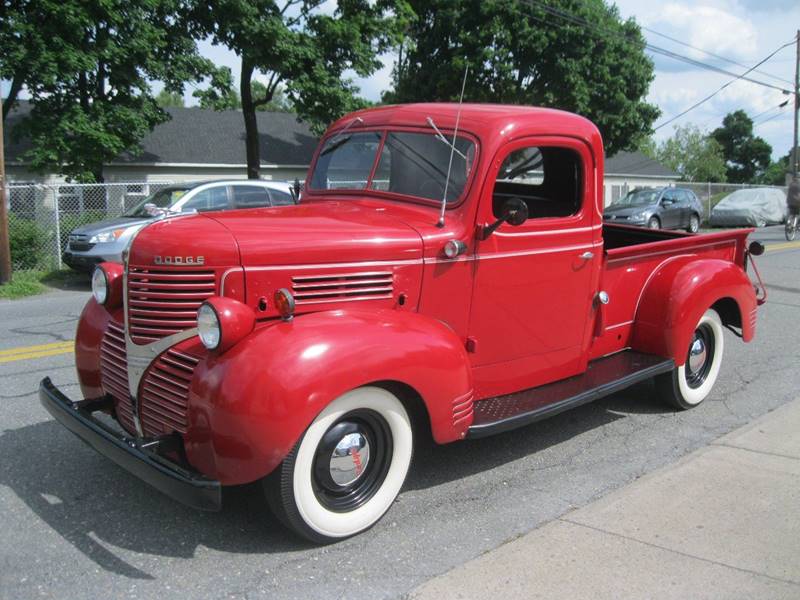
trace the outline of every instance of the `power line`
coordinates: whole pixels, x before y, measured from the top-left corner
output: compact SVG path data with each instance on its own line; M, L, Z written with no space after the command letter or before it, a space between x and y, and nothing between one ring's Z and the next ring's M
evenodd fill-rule
M754 128L759 127L772 120L786 114L786 110L781 110L776 114L758 123L754 123Z
M701 105L709 100L736 81L746 79L745 75L754 70L759 66L767 61L784 48L794 44L794 40L781 46L744 73L727 82L715 91L685 110L662 123L654 128L655 131L673 122Z
M709 51L687 43L680 40L647 27L640 25L641 29L692 49L702 52L707 55L723 61L743 68L747 68L747 65L718 54ZM793 86L793 82L778 76L759 70L753 71Z
M750 71L740 75L717 66L709 64L655 45L644 40L644 45L647 50L701 68L740 79L789 94L793 92L786 89L770 83L747 77L746 76ZM606 28L602 28L573 14L547 5L538 0L520 0L531 7L537 7L549 15L558 17L571 23L579 25L589 30L616 37L628 39L628 36Z

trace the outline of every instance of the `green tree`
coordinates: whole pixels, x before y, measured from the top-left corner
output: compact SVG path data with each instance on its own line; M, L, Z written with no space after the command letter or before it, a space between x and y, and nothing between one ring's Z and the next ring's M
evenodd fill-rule
M547 106L576 112L593 120L601 130L609 155L621 150L633 150L651 130L651 125L660 113L659 109L643 100L653 79L653 63L644 53L645 41L637 24L632 20L622 20L616 7L607 5L603 0L548 0L545 6L523 0L410 0L417 17L409 26L394 69L394 89L384 95L384 101L393 102L458 100L465 67L470 66L464 99L471 101ZM570 22L553 14L553 10L567 12L579 20Z
M711 135L721 146L727 165L727 179L732 182L739 183L756 183L771 163L772 148L765 140L753 135L753 122L743 109L726 115L722 123L722 127L715 129Z
M698 127L690 124L683 126L676 127L673 136L657 146L655 157L663 164L679 174L684 181L707 182L724 182L726 177L726 165L721 146L715 139L701 132Z
M157 104L160 108L178 107L181 108L185 106L183 95L177 92L170 92L166 88L161 90L155 99Z
M207 89L195 91L193 95L199 99L201 107L219 110L242 110L241 100L237 91L232 87L220 90L217 86L211 86ZM284 112L293 113L294 109L283 88L279 86L275 91L271 100L265 104L260 104L256 107L256 111L271 112ZM265 97L267 93L266 85L254 79L251 83L251 94L255 97Z
M791 149L786 155L771 163L770 165L759 178L759 183L770 185L782 186L786 185L786 177L791 171L790 159L791 157Z
M195 41L196 32L185 16L187 5L183 0L8 0L2 4L0 35L0 75L12 81L9 95L4 102L4 114L24 85L32 104L30 115L11 133L17 136L28 135L33 147L24 155L35 171L64 173L70 180L101 181L103 165L123 152L137 153L142 138L156 125L168 119L168 114L159 107L150 87L150 80L161 80L168 92L182 93L185 81L198 81L217 70L212 63L198 54Z
M248 178L258 178L260 155L256 110L271 103L282 88L298 116L319 132L331 120L360 105L356 97L357 88L344 72L351 70L364 78L383 65L377 57L396 42L408 12L404 0L339 0L332 14L321 11L322 0L210 0L195 5L194 18L215 43L228 47L241 58L239 93L245 126ZM201 101L210 106L218 106L231 97L230 74L227 79L218 77L209 91L201 95ZM262 89L252 85L256 72L262 73L266 82Z

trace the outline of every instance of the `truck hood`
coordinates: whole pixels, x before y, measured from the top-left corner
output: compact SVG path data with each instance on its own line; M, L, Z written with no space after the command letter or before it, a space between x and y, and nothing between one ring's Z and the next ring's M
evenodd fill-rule
M420 259L422 255L422 240L415 229L388 214L381 208L368 207L351 202L325 202L276 208L229 211L157 219L142 229L135 238L130 251L130 264L141 266L160 264L201 264L212 267L240 265L247 267Z
M422 255L422 240L416 230L392 216L382 208L369 207L353 202L328 201L267 209L241 210L215 213L205 216L227 230L237 242L242 265L246 267L256 266L337 263L419 259Z

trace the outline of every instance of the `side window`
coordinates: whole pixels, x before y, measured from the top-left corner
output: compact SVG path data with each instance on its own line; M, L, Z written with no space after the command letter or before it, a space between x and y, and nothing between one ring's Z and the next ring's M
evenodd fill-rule
M232 187L233 193L234 208L248 208L267 207L271 206L269 196L266 188L258 186L235 185Z
M529 219L572 216L580 211L582 198L581 159L578 153L568 148L531 146L512 151L505 159L498 173L493 193L493 214L497 217L501 217L503 206L510 198L519 198L528 205Z
M663 199L669 201L674 202L678 202L679 198L675 190L669 189L664 192Z
M270 188L269 193L271 200L272 206L281 206L294 204L293 198L291 194L282 190Z
M190 199L182 206L182 210L186 210L195 209L199 212L218 210L224 210L228 208L227 188L224 186L218 186L198 192L194 197Z

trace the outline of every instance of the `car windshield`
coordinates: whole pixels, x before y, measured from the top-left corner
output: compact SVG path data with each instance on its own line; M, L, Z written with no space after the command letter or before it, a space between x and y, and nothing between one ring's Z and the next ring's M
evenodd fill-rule
M189 191L190 187L170 187L157 191L140 202L124 214L125 217L135 217L148 218L154 216L145 210L145 205L152 204L156 207L164 209L172 207L176 203Z
M660 194L660 190L635 190L630 192L625 196L613 202L611 206L644 206L653 204L657 201Z
M459 199L467 183L475 155L475 144L466 137L457 137L448 181L447 175L451 157L450 143L445 144L432 133L400 132L376 132L372 131L333 136L326 140L317 160L310 182L310 190L363 190L368 189L437 201L441 201L446 191L447 203L453 203Z

